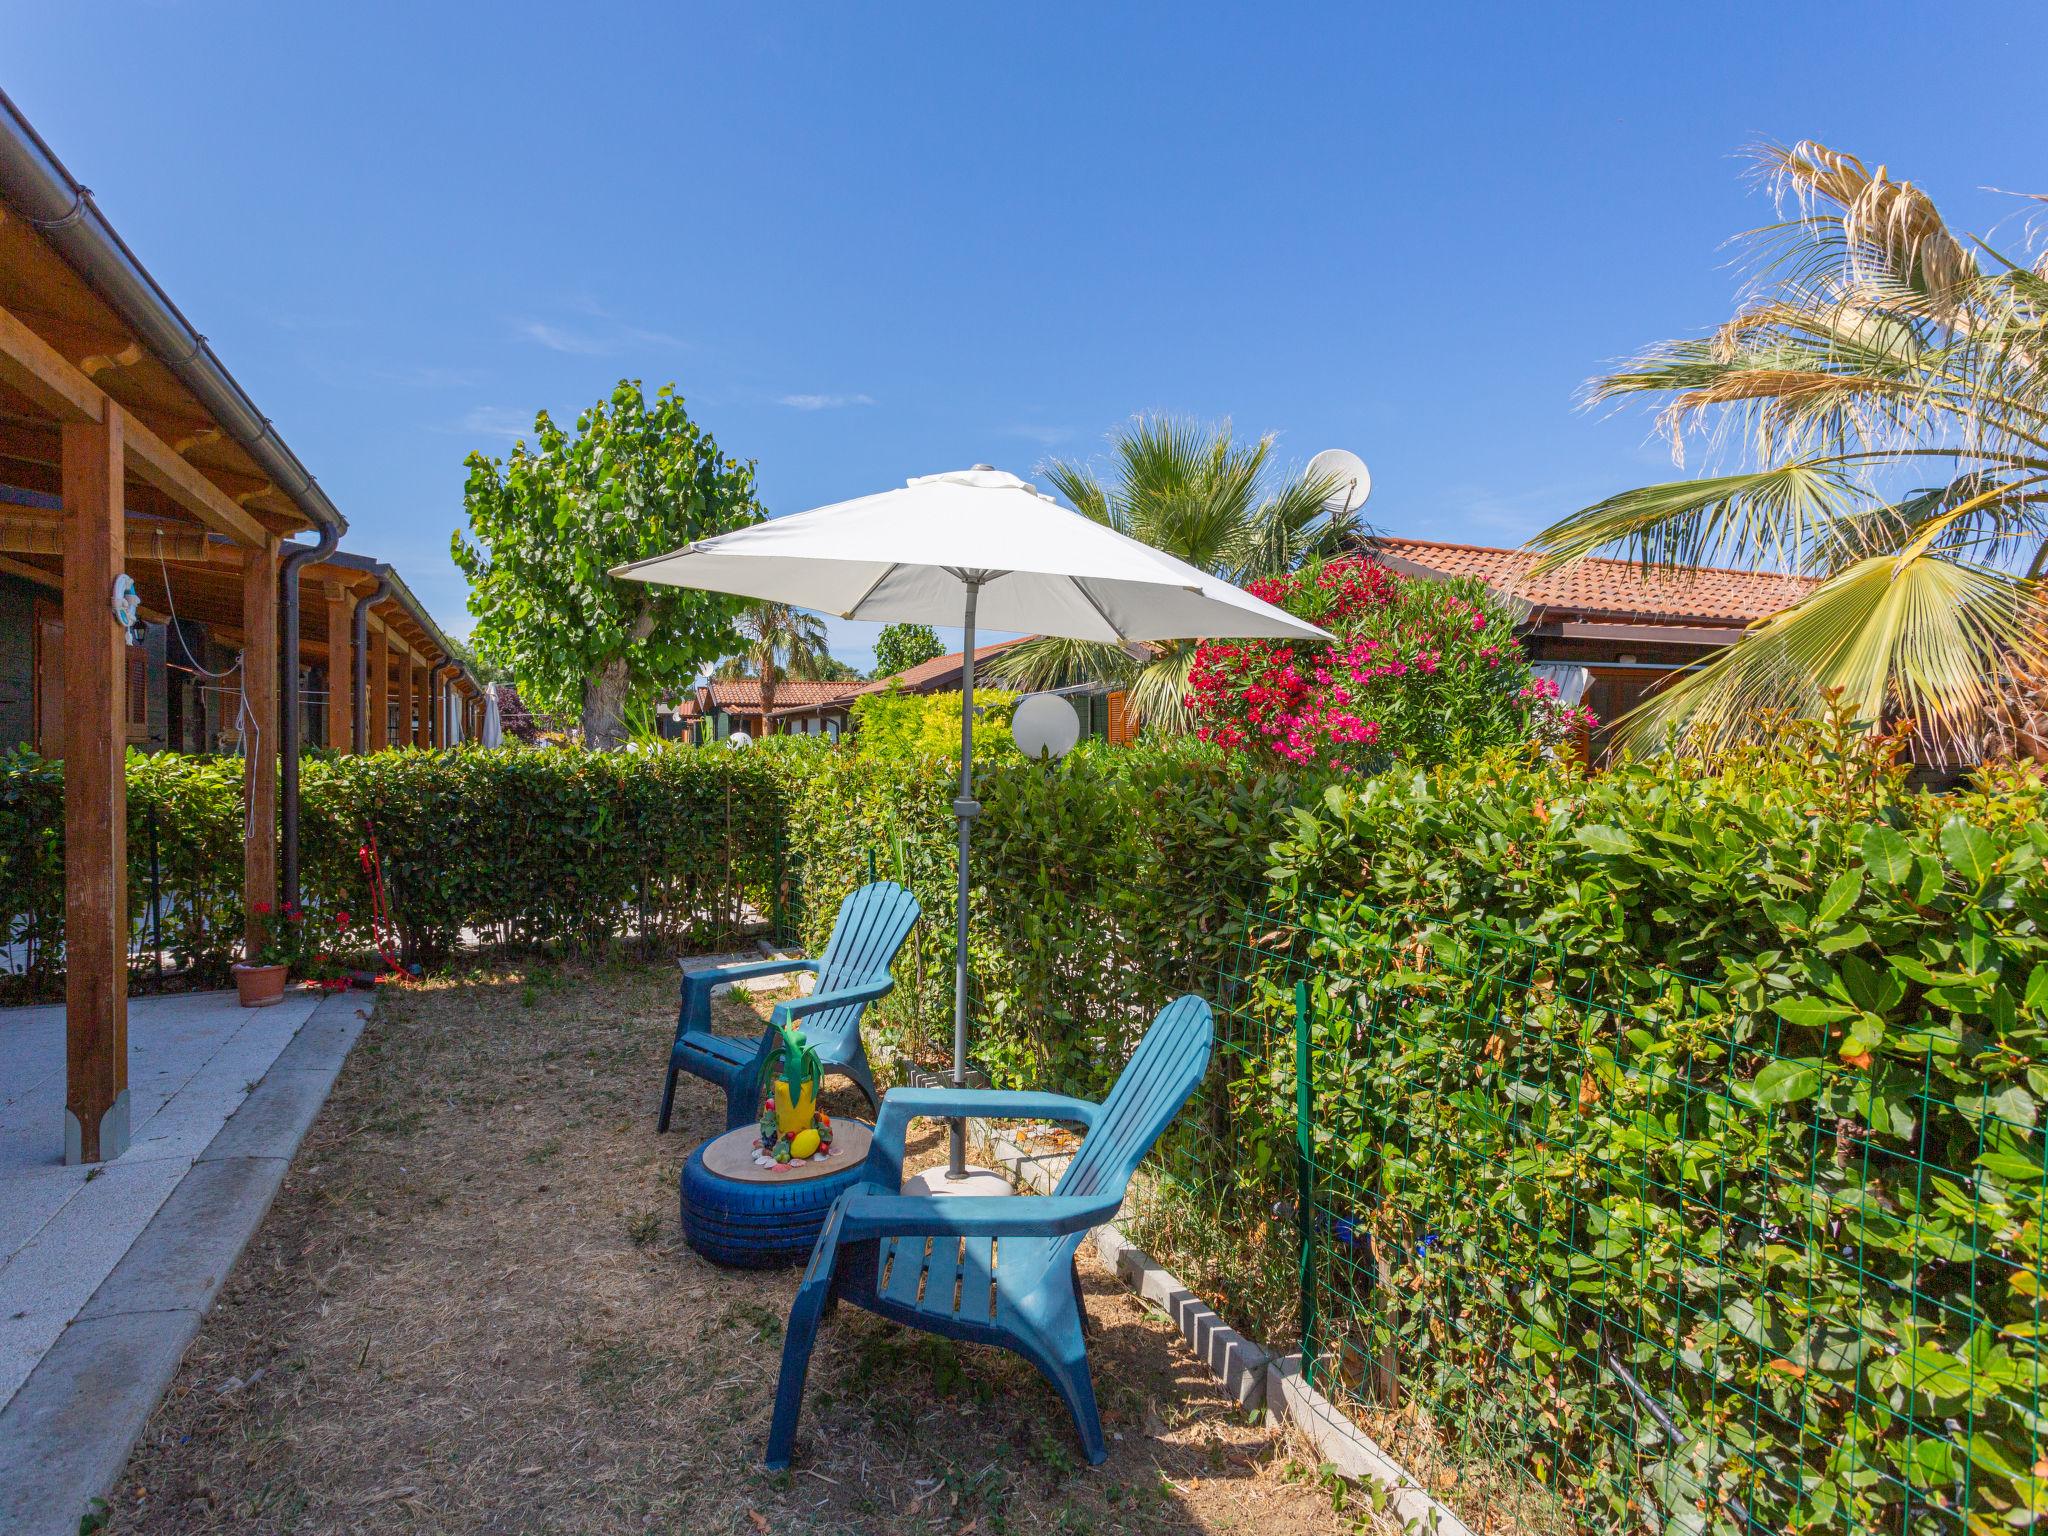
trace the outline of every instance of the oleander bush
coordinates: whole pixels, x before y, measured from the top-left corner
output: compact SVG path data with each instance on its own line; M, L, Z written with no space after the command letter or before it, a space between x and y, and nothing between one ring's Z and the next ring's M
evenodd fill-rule
M1535 741L1554 745L1595 724L1588 712L1560 704L1555 683L1536 680L1514 633L1515 615L1476 579L1438 580L1402 576L1369 559L1349 556L1250 584L1254 594L1330 632L1331 642L1260 640L1207 641L1196 649L1188 676L1187 704L1201 739L1263 761L1313 767L1343 775L1459 761L1491 748Z

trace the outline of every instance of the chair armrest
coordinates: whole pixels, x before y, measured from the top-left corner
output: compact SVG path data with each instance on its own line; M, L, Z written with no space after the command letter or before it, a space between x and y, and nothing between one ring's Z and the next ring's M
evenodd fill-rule
M700 983L708 981L712 986L803 970L817 972L820 962L801 957L738 963L695 970L682 970L685 983ZM685 963L679 959L679 967Z
M1011 1119L1044 1119L1078 1122L1092 1129L1101 1108L1097 1103L1064 1095L1032 1091L941 1088L894 1088L885 1095L874 1131L866 1166L866 1176L892 1188L900 1184L907 1126L913 1118L968 1117Z
M1114 1217L1121 1204L1121 1196L913 1196L853 1193L843 1200L842 1237L915 1236L921 1235L974 1237L1053 1236L1088 1230Z
M682 1006L678 1026L679 1032L691 1028L709 1030L711 1025L710 1005L711 993L718 985L805 970L816 973L819 962L805 958L794 958L741 963L682 972Z
M776 1012L783 1022L794 1022L812 1014L850 1005L864 1004L886 995L893 987L893 976L880 981L782 1001L776 1005Z

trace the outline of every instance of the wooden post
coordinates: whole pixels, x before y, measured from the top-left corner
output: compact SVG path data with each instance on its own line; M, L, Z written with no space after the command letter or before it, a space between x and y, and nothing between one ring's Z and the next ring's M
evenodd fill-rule
M62 427L64 752L67 1048L65 1159L68 1164L107 1162L125 1151L129 1143L125 750L126 634L113 615L113 588L124 558L124 414L109 403L102 422L68 422Z
M328 643L327 648L328 698L326 714L326 744L332 750L345 753L353 750L353 698L354 666L352 634L355 597L348 587L339 583L330 583L327 590Z
M403 745L418 745L417 724L415 717L418 689L416 656L408 649L403 657L402 682L398 692L397 741Z
M277 541L270 537L262 548L246 551L242 597L244 718L241 723L245 758L245 815L244 901L248 919L244 938L252 954L260 942L255 908L274 905L277 898L277 766L279 750L278 679L279 655Z
M388 747L390 732L390 692L391 660L387 628L372 612L369 625L369 647L370 657L366 707L369 713L367 740L369 751L382 751Z
M415 744L423 749L432 746L432 692L431 665L420 667L415 675L415 715L414 720Z

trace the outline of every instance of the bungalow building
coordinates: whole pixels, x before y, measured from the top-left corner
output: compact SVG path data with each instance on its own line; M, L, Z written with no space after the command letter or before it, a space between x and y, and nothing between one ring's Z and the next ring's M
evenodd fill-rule
M335 552L347 522L264 414L10 100L0 93L0 746L34 746L65 763L66 1160L95 1163L116 1157L128 1143L126 753L131 745L168 750L240 749L244 760L244 907L295 893L297 758L302 745L373 746L407 733L420 742L449 740L475 717L475 688L390 567Z
M1540 674L1558 681L1565 700L1586 705L1604 723L1627 713L1673 676L1698 666L1741 637L1747 627L1803 598L1815 585L1811 578L1713 567L1649 571L1630 559L1590 558L1536 578L1528 574L1540 556L1532 551L1384 536L1363 540L1360 548L1397 573L1436 579L1475 577L1519 613L1516 633Z
M764 717L759 678L718 679L699 684L673 707L671 718L677 722L677 735L696 743L720 740L740 731L756 738L773 733L826 735L836 740L848 724L847 704L869 685L858 682L824 682L780 679L774 688L774 713Z

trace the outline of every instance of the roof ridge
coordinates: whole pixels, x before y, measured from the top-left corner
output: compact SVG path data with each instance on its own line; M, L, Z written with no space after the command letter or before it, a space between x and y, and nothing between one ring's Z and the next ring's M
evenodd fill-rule
M1642 562L1625 557L1606 555L1585 555L1573 561L1572 565L1596 564L1625 567L1650 576L1723 575L1813 583L1818 579L1795 572L1751 569L1737 566L1698 565L1662 566L1653 564L1646 567ZM1464 541L1434 540L1402 535L1371 535L1360 542L1365 546L1396 544L1424 548L1470 551L1474 553L1525 556L1535 561L1543 553L1524 546L1493 546Z

